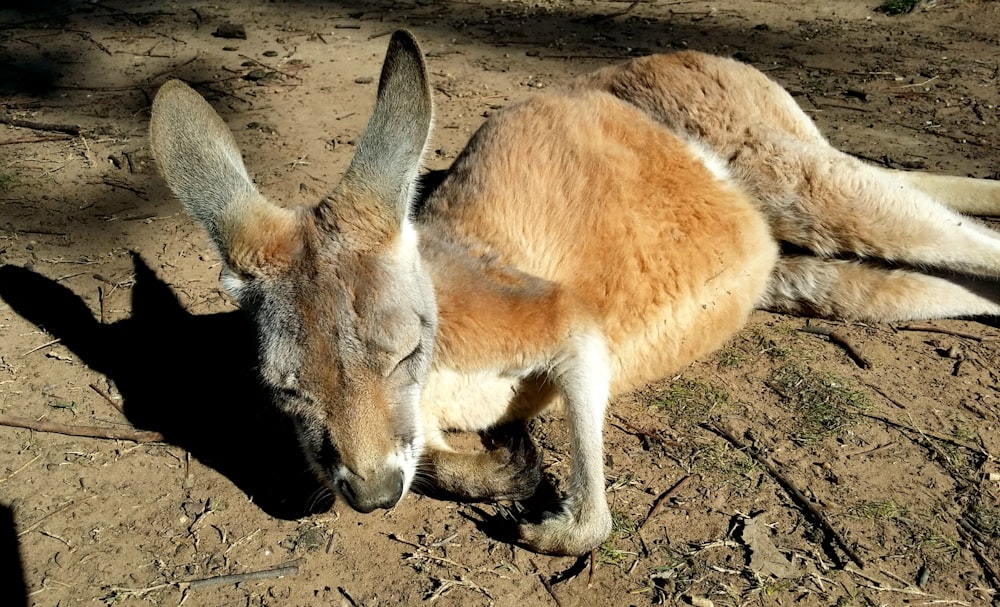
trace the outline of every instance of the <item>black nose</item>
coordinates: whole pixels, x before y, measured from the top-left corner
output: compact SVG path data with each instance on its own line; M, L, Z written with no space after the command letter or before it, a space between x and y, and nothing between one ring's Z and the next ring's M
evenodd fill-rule
M389 470L382 473L374 473L362 477L356 474L349 472L337 481L337 488L341 495L354 510L363 513L369 513L378 508L387 509L391 508L401 499L403 492L403 475L402 470Z

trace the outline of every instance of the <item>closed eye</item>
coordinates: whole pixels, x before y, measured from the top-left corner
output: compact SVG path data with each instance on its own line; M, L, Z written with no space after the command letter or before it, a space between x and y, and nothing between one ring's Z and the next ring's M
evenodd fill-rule
M394 373L402 367L403 367L408 363L416 358L421 352L421 346L419 342L408 355L404 357L397 363L393 369L392 373Z

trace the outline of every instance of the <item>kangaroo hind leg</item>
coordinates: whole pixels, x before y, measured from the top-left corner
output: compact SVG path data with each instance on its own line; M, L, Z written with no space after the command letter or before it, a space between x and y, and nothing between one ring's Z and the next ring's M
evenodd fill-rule
M992 315L1000 317L1000 282L978 281L964 277L947 277L897 269L889 269L861 262L825 259L807 256L792 256L779 259L760 306L774 311L854 320L891 321Z
M995 231L949 208L899 174L868 165L821 142L806 142L791 138L765 137L749 143L730 161L734 171L757 199L772 228L775 238L806 249L821 257L831 257L847 254L920 268L931 268L985 277L1000 278L1000 235Z
M1000 217L1000 180L993 180L937 174L915 171L901 171L888 169L879 170L892 178L901 180L930 196L935 200L953 210L964 214L991 217Z

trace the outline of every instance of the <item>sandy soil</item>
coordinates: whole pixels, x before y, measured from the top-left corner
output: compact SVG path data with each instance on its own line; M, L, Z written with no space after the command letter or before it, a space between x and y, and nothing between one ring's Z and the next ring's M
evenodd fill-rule
M201 231L166 191L152 164L145 132L151 95L164 80L181 77L209 98L231 126L264 193L283 204L310 204L338 179L370 110L388 33L401 26L413 30L427 52L438 109L430 168L445 168L490 111L586 71L634 55L690 48L739 57L784 83L839 148L887 166L996 178L1000 169L1000 1L940 0L898 17L875 12L874 2L809 0L732 3L696 0L645 2L548 0L222 3L113 1L32 3L0 12L0 98L6 118L80 126L79 134L0 126L0 413L64 424L161 432L164 442L92 439L0 426L0 543L6 605L146 604L155 605L505 605L985 605L995 601L1000 563L998 335L997 325L956 321L935 323L950 334L879 325L832 326L872 362L867 370L823 336L802 332L805 319L761 313L719 354L614 404L606 430L608 495L617 530L593 559L548 558L511 547L495 506L454 504L411 495L389 513L364 515L320 499L288 428L256 388L253 345L243 319L217 286L220 266ZM553 416L534 425L552 479L562 478L567 451L563 426ZM287 576L205 586L186 582L287 567ZM212 36L226 22L245 26L246 40ZM777 480L779 476L826 520L829 530ZM707 420L733 436L744 449L699 424ZM683 479L684 483L649 516L656 500Z

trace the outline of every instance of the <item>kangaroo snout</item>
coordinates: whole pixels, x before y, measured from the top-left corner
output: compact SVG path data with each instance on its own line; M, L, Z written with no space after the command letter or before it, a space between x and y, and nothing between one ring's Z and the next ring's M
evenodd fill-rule
M355 510L362 513L369 513L378 508L385 509L392 508L402 498L404 487L404 472L400 469L391 469L364 477L347 470L335 481L336 488L348 504Z

